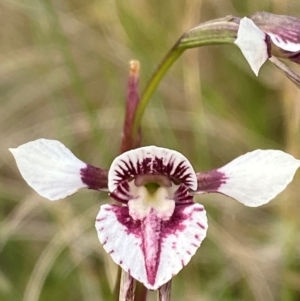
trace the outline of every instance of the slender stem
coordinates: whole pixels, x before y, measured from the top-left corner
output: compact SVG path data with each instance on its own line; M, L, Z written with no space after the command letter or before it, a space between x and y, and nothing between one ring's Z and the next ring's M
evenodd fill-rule
M132 129L134 117L136 113L136 108L138 107L140 99L139 94L139 84L140 64L138 61L132 60L130 63L130 68L127 88L126 105L126 110L123 131L121 146L121 153L122 153L140 146L141 136L140 127L137 128L138 135L133 136L133 131Z
M238 18L231 16L227 16L227 17L206 22L184 33L168 53L156 70L150 79L141 97L140 102L137 108L132 129L133 137L137 135L145 109L152 95L160 82L168 70L186 49L208 45L233 43L235 41L238 28Z
M149 101L151 97L161 80L169 69L182 53L186 49L181 49L177 48L177 44L176 44L167 55L156 70L149 81L143 93L139 104L137 108L135 117L133 125L133 138L137 135L141 122L144 113Z

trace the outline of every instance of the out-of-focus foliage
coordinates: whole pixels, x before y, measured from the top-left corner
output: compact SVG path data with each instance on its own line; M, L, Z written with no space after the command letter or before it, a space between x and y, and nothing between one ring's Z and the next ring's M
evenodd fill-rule
M60 140L85 162L106 168L119 152L129 60L134 59L141 61L142 87L163 57L184 31L202 22L230 14L240 16L263 10L279 14L288 14L300 17L300 1L267 0L263 1L224 0L220 1L202 0L176 1L141 0L118 1L41 0L1 0L0 5L0 140L0 263L0 300L27 301L70 300L77 301L114 300L113 293L118 268L100 246L94 227L94 221L101 204L110 201L106 194L84 190L60 202L50 202L37 195L22 179L7 149L41 137ZM221 166L239 155L257 148L275 148L282 149L300 158L300 91L270 64L266 64L256 79L238 48L228 45L189 50L172 67L154 95L143 121L143 145L153 144L178 150L188 157L197 171ZM247 208L238 203L219 195L197 196L196 200L205 205L209 220L208 236L188 266L173 280L173 300L224 300L267 301L300 299L300 195L299 174L289 188L269 204L260 208ZM155 295L150 294L149 299L154 301Z

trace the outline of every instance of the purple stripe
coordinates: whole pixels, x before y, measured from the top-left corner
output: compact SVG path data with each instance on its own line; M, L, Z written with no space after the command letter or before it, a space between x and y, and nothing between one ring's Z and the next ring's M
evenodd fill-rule
M265 34L265 41L267 48L267 53L269 59L271 56L271 39L269 35Z
M152 285L154 285L156 280L158 268L159 267L161 252L165 238L166 239L171 235L178 237L178 234L186 229L185 221L191 219L193 211L187 214L183 212L188 205L184 205L176 207L172 216L168 221L164 221L157 216L156 212L152 209L149 215L143 220L133 220L129 213L129 208L125 206L112 205L111 207L115 214L118 221L125 227L128 234L132 234L141 239L142 243L140 246L144 256L144 263L147 275L148 282ZM198 247L196 244L192 243L193 246ZM175 245L172 247L176 248L178 246ZM201 228L205 228L201 224ZM185 266L184 262L181 263ZM200 237L197 238L199 241Z
M135 162L122 160L123 166L120 163L116 171L116 176L113 180L116 185L125 180L129 180L129 179L138 175L159 175L166 176L170 178L173 178L186 185L189 186L191 185L193 175L188 172L188 167L185 161L182 161L174 167L174 162L175 160L171 157L167 163L164 163L164 158L159 158L157 157L153 158L149 157L145 157L140 161Z
M89 189L100 190L107 190L108 188L108 172L109 171L98 168L91 165L87 165L86 167L80 170L81 178L82 182L87 185Z
M221 185L226 183L226 181L228 178L225 173L221 172L216 169L217 170L214 170L202 173L196 173L198 184L197 192L217 192Z
M185 205L190 204L194 204L193 197L189 192L189 187L183 184L182 183L176 191L174 195L174 200L176 203L176 205L180 205L185 204Z

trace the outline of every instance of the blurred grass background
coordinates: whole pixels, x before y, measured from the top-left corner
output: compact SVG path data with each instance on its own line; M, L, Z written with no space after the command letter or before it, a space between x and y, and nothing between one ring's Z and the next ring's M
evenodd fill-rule
M117 1L69 0L1 0L0 5L0 94L1 101L0 122L0 153L0 300L29 301L68 300L77 301L115 300L112 292L116 281L117 267L103 250L98 240L94 226L95 217L101 204L110 201L105 193L84 191L59 202L46 201L27 186L19 174L14 161L7 149L41 137L60 140L85 162L107 168L119 152L129 60L137 58L141 63L141 86L143 87L160 61L184 31L204 21L229 15L243 16L261 10L300 17L300 5L298 0L290 1L273 0L255 1L225 0L221 1L205 0L174 1L142 0ZM143 122L143 145L153 144L178 150L188 157L197 171L218 167L246 152L259 148L271 148L282 149L300 158L299 140L300 92L270 62L263 66L260 76L256 78L238 49L231 45L187 50L170 70L153 97ZM299 173L292 184L271 203L260 208L248 208L221 195L198 196L195 200L205 205L209 220L208 236L188 266L173 279L172 300L224 300L290 301L300 299L300 238ZM150 293L149 300L155 300L155 293Z

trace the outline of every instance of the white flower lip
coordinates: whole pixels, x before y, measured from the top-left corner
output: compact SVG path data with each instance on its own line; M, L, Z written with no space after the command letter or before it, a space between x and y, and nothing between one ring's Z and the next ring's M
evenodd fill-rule
M135 221L129 216L128 206L106 205L101 206L96 221L96 227L99 239L107 253L111 255L112 259L134 278L141 282L150 290L155 290L168 281L182 269L190 260L200 246L206 235L207 227L207 222L206 213L202 205L198 204L183 206L176 207L173 217L167 221L160 220L153 210L145 220L141 221Z

